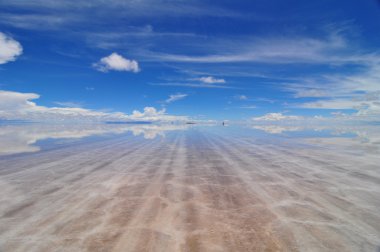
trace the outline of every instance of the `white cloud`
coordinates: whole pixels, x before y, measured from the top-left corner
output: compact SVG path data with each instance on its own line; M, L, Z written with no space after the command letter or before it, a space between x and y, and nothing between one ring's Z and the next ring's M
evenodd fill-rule
M292 120L298 120L302 119L302 117L293 115L284 115L281 113L269 113L265 115L260 117L256 117L252 118L252 120L257 121L275 121Z
M165 110L161 110L157 111L154 107L146 107L143 112L133 111L132 115L128 115L120 112L114 112L110 113L88 109L75 107L50 107L40 106L31 100L39 99L40 95L33 93L23 93L8 91L0 91L0 120L15 120L38 121L55 121L60 122L69 121L92 122L119 121L146 121L153 122L176 121L183 121L189 119L185 116L180 116L168 115Z
M235 95L234 98L238 100L248 100L248 97L245 95Z
M170 95L168 99L164 102L169 103L176 101L186 98L189 95L185 94L172 94L174 95Z
M3 33L0 32L0 64L4 64L11 61L15 61L18 56L22 54L23 49L20 43L12 38Z
M215 78L211 76L206 76L208 77L203 77L199 78L200 81L204 83L211 84L220 83L224 83L227 82L223 79L221 79Z
M136 73L140 71L140 69L137 61L127 59L120 55L114 52L115 53L113 53L106 57L101 58L99 62L93 64L93 67L102 72L107 72L111 70L118 71L130 71Z
M133 111L132 115L131 115L127 117L131 120L138 121L149 121L153 122L158 121L183 121L188 120L188 117L184 116L174 116L166 114L166 110L164 109L158 111L153 107L145 107L143 112L142 112L135 110Z

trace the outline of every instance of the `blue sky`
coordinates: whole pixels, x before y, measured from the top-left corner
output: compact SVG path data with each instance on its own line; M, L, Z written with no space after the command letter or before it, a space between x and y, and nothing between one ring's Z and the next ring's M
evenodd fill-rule
M373 117L380 115L380 3L374 0L298 1L283 0L261 1L198 1L139 0L133 1L110 0L78 1L21 0L17 1L0 1L0 90L4 90L0 97L0 117L10 120L16 109L18 117L25 115L24 110L41 112L44 108L50 113L71 111L132 114L134 110L142 111L147 107L154 107L156 113L163 115L179 115L194 119L239 120L261 117L266 114L310 117L315 116L327 117L345 114L352 116Z

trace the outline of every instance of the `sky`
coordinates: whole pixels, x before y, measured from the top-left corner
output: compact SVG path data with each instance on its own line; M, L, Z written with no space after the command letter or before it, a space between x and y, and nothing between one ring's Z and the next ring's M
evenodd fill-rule
M0 0L0 119L7 120L130 120L168 121L177 120L247 120L260 121L297 120L301 118L345 118L351 120L376 120L380 114L380 2L375 0L322 0L318 1L284 0L222 0L218 1L204 0L104 0L83 1L20 0L16 1Z

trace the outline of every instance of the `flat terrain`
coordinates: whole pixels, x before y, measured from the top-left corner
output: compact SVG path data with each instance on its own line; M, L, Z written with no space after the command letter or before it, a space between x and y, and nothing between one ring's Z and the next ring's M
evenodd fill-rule
M314 139L302 140L269 138L265 139L234 131L194 128L174 132L152 139L123 135L72 144L32 153L0 157L0 251L71 251L165 251L378 251L380 246L380 157L374 148L361 149L343 148L354 144L336 144Z

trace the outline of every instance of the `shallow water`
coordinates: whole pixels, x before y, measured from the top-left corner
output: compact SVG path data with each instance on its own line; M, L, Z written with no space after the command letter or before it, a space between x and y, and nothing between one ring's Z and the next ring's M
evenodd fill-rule
M307 128L275 125L236 126L158 125L153 124L135 125L63 125L14 124L0 126L0 251L377 251L380 246L380 126L352 126Z

